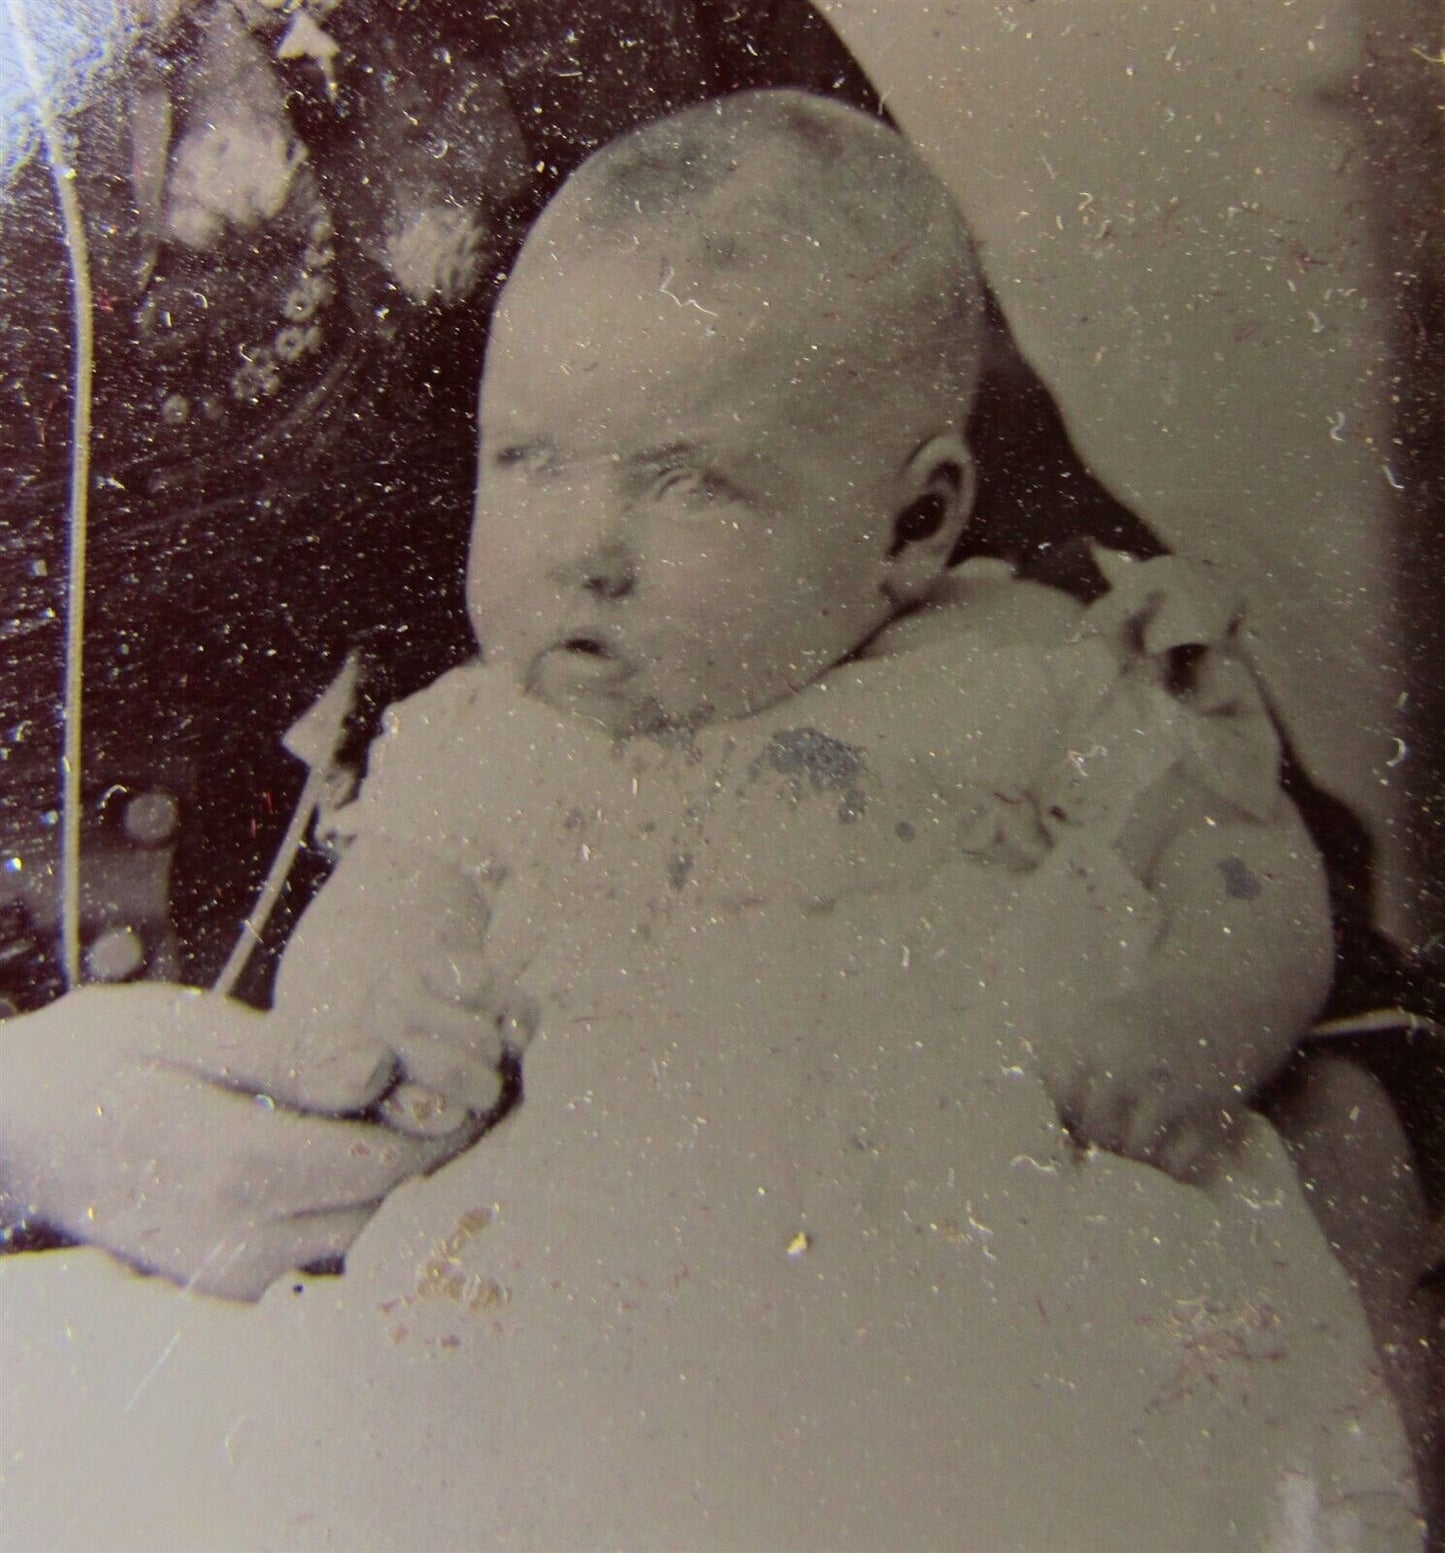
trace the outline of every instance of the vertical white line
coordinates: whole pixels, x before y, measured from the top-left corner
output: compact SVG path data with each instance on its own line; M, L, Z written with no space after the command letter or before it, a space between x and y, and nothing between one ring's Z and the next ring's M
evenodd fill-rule
M262 941L263 932L284 887L292 866L305 838L306 829L324 794L327 771L323 765L310 769L284 835L253 909L243 924L241 933L214 985L216 993L227 996L232 993L254 950Z
M39 68L23 0L5 0L23 70L29 82L46 155L56 191L72 280L74 359L68 530L63 747L61 801L61 905L63 966L67 986L74 987L80 980L80 846L84 630L94 364L94 316L89 255L74 166L67 160L62 131Z

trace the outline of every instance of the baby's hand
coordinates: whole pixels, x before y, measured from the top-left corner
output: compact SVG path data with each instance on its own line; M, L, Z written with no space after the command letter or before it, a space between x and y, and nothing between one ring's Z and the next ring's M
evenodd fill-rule
M459 955L439 944L409 973L399 977L390 999L384 1034L398 1058L402 1079L382 1100L378 1112L391 1127L421 1137L442 1136L495 1109L503 1096L506 1063L524 1050L539 1024L534 1004L514 989L505 993L495 978L481 968L480 955Z
M1182 1182L1196 1179L1232 1133L1235 1112L1245 1104L1212 1052L1208 1033L1172 1029L1168 1011L1141 994L1102 998L1063 1020L1035 1045L1044 1082L1063 1122L1077 1140L1156 1166Z
M352 845L332 879L309 906L284 954L276 988L276 1006L299 1024L364 1031L397 1054L399 1083L382 1102L381 1113L391 1126L420 1136L443 1136L493 1111L503 1092L502 1066L508 1053L524 1046L537 1022L528 1003L489 972L488 935L491 911L482 885L467 872L430 856L364 834Z

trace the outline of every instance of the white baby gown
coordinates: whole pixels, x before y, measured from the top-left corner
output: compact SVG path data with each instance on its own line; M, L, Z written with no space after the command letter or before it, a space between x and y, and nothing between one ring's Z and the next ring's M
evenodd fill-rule
M1081 995L1126 973L1139 936L1130 889L1092 891L1090 910L1058 910L1069 836L1025 867L1009 837L918 870L879 849L926 843L928 778L912 793L867 780L888 747L847 741L801 696L794 738L776 764L749 762L700 822L693 782L714 783L715 767L682 751L580 754L544 707L470 724L434 714L440 695L480 695L475 669L404 706L352 828L394 823L500 879L493 933L544 1019L525 1060L525 1101L468 1155L392 1194L352 1250L343 1279L285 1278L253 1309L189 1296L83 1250L5 1259L5 1547L368 1549L766 1548L1161 1549L1408 1549L1421 1545L1408 1449L1354 1295L1315 1227L1279 1138L1254 1117L1207 1187L1183 1186L1151 1168L1075 1147L1062 1132L1033 1069L1027 1038L1052 965L1066 966ZM573 762L556 794L586 795L548 826L459 838L474 794L435 790L468 739L539 781L534 754ZM737 806L771 797L795 817L748 844L775 847L770 897L739 897ZM840 889L817 839L846 831L871 883ZM535 863L531 884L507 875L506 847ZM910 712L922 728L946 708L924 702Z

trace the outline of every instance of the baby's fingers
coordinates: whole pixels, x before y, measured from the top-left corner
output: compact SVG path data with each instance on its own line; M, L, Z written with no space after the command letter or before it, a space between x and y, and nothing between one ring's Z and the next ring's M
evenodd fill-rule
M1157 1164L1161 1149L1179 1123L1178 1109L1161 1093L1154 1091L1131 1097L1126 1112L1127 1119L1120 1142L1121 1151L1130 1157Z
M393 1129L420 1138L442 1138L475 1119L475 1113L442 1093L408 1081L400 1084L382 1100L377 1110L380 1120ZM501 1077L497 1075L497 1098L485 1110L490 1111L500 1102L503 1085Z
M449 1062L455 1062L456 1052L430 1048L421 1037L407 1036L401 1046L403 1065L409 1077L384 1097L379 1108L380 1119L393 1128L417 1137L434 1138L444 1137L463 1125L491 1115L502 1102L507 1085L507 1056L515 1060L534 1036L540 1021L532 1000L514 996L507 1010L495 1020L498 1057L495 1065L484 1066L480 1071L470 1070L465 1080L456 1084L446 1070ZM448 1088L431 1087L418 1080L419 1073L436 1072L439 1064ZM472 1039L471 1029L463 1029L464 1038Z
M1207 1132L1200 1118L1192 1115L1181 1115L1179 1107L1162 1095L1143 1097L1136 1102L1120 1151L1129 1157L1158 1167L1177 1180L1188 1182L1195 1178L1207 1152Z
M1159 1146L1157 1161L1161 1169L1179 1181L1190 1182L1198 1178L1209 1158L1211 1141L1205 1131L1192 1122L1182 1122L1172 1128Z
M450 952L444 945L434 949L428 959L421 965L420 974L423 985L436 997L469 1009L495 1011L500 1007L501 997L496 980L483 966L475 953L467 955Z
M505 1045L516 1051L524 1050L539 1026L540 1016L534 1000L514 987L504 991L501 983L472 959L460 958L439 949L420 969L420 982L431 998L461 1011L465 1018L481 1015L495 1017Z
M1114 1152L1124 1152L1133 1108L1131 1093L1109 1073L1091 1069L1080 1073L1070 1085L1060 1106L1061 1118L1080 1141Z
M501 1086L498 1070L506 1049L501 1023L495 1016L437 1002L424 1011L425 1029L408 1028L393 1043L405 1077L412 1083L446 1098L460 1109L485 1112L498 1100Z
M1057 1102L1062 1120L1079 1141L1160 1168L1181 1182L1195 1179L1207 1156L1213 1132L1196 1109L1187 1108L1156 1075L1120 1077L1107 1071L1087 1070L1076 1075Z

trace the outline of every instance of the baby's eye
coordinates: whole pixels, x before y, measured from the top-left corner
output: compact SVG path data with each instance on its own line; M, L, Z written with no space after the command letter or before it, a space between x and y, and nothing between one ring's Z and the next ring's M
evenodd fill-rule
M546 472L555 465L555 450L545 443L511 443L501 445L492 453L490 461L493 468L502 471L518 471L534 474Z
M734 494L727 482L708 470L694 467L681 467L663 472L659 477L653 490L656 498L669 497L689 503L704 504L730 499Z

